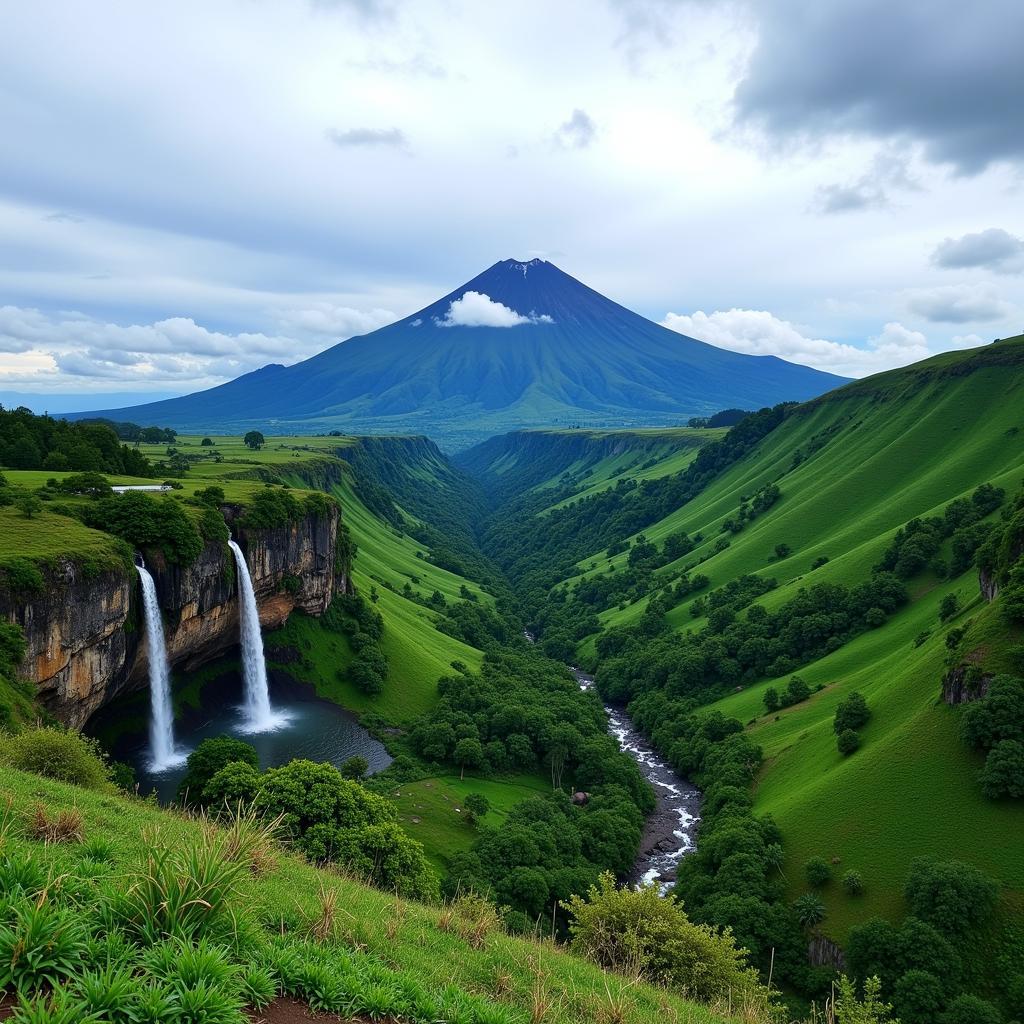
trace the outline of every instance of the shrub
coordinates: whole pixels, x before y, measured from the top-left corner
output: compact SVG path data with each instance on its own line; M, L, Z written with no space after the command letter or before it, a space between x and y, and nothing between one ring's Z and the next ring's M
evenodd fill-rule
M356 755L347 759L342 765L340 769L342 776L347 779L357 781L362 780L367 775L369 768L369 764L365 757Z
M864 614L864 620L867 626L871 628L877 628L883 625L886 620L886 612L881 608L876 606L868 609Z
M805 927L812 927L823 921L826 915L824 905L820 898L814 893L805 893L794 902L793 907L800 924Z
M13 597L23 599L43 593L45 586L45 582L39 569L33 561L23 557L15 556L4 560L0 565L0 584L11 593Z
M833 729L837 734L850 730L856 730L862 728L871 717L871 713L863 696L858 692L854 691L836 707Z
M50 727L24 731L18 735L0 738L0 762L10 767L90 789L103 791L112 789L110 766L97 743L77 733L57 728Z
M897 981L893 991L894 1007L900 1018L902 1024L933 1024L945 1004L943 986L937 977L929 972L921 969L913 969L908 971Z
M848 870L843 876L841 883L845 892L851 896L857 896L862 894L864 890L864 886L863 879L860 873L855 870Z
M948 935L955 936L985 920L995 901L998 889L995 883L974 866L954 860L939 863L919 858L912 863L904 891L905 898L913 914Z
M87 525L116 535L136 548L159 547L170 563L191 564L202 551L203 543L198 530L179 501L167 496L152 498L142 492L128 492L118 496L102 499L83 509L83 520Z
M691 923L674 897L660 898L655 886L635 890L616 887L613 876L607 872L601 875L597 887L589 886L586 899L575 895L562 905L572 917L569 927L573 949L603 967L624 972L642 971L653 981L686 991L692 998L708 1000L754 991L758 988L755 974L746 968L744 951L737 948L730 932L720 932L706 925Z
M944 596L939 607L939 618L941 622L945 622L956 614L959 609L959 598L955 593L951 593Z
M487 797L482 794L476 793L469 793L464 800L464 807L466 811L466 819L471 824L475 823L478 819L483 817L490 811L490 805Z
M801 702L810 696L810 687L801 677L793 675L790 679L785 692L785 704L793 704Z
M42 510L42 502L36 495L29 493L24 493L17 497L14 504L22 517L27 519L31 519Z
M963 994L954 999L939 1019L940 1024L1001 1024L1002 1018L1000 1014L992 1004L976 996L968 994Z
M763 696L763 701L766 711L770 713L777 711L781 706L780 698L777 690L773 687L768 687Z
M832 874L831 868L827 861L819 857L810 859L805 865L805 874L809 884L816 888L820 888L824 886L831 880Z
M860 748L861 744L861 739L859 733L852 729L846 729L837 736L837 748L839 753L843 756L848 756Z
M242 762L258 769L258 756L254 747L245 741L225 735L203 740L188 756L185 773L178 787L177 798L181 802L205 803L204 788L221 769L233 762Z
M979 777L984 795L993 800L1005 797L1016 798L1024 798L1024 743L1018 740L1007 739L1001 741L991 748Z

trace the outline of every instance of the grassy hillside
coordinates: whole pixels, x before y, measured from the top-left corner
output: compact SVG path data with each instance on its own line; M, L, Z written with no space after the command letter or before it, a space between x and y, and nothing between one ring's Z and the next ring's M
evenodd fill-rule
M879 628L862 634L826 657L798 669L800 676L822 691L777 715L766 715L761 697L770 685L783 690L789 677L742 684L712 707L744 722L767 755L755 791L755 812L773 815L782 831L786 856L783 870L792 897L806 890L802 865L814 855L838 860L837 875L853 867L864 877L865 894L850 898L834 883L823 891L826 933L842 940L851 924L878 913L897 918L903 911L901 886L912 856L958 857L976 864L1004 885L1008 906L1024 903L1024 863L1018 841L1024 830L1024 805L985 800L974 778L980 763L957 739L957 712L940 702L948 630L971 623L965 643L992 665L1020 637L1001 624L979 595L976 569L947 580L927 571L909 580L911 602ZM602 628L637 625L652 596L690 571L708 576L706 593L748 573L776 579L778 586L756 602L776 610L812 583L864 583L899 528L914 517L941 514L944 507L987 481L1015 494L1024 478L1024 339L1015 339L973 352L948 354L910 368L857 382L794 410L749 452L716 475L696 497L642 529L655 548L680 531L699 541L685 555L656 569L642 596L599 612ZM837 703L855 689L865 695L873 712L859 751L845 760L837 753L832 721ZM621 538L630 546L612 557L597 549L579 561L558 589L628 572L635 534ZM675 631L700 630L708 620L689 611L695 597L662 595L667 623ZM771 483L780 489L777 501L734 533L722 530L744 502ZM562 513L594 491L587 481L575 480L558 502ZM961 610L948 623L939 624L939 603L948 594L957 594ZM593 635L581 642L578 655L585 663L597 661ZM497 445L490 452L494 472L506 469ZM551 508L532 508L538 533ZM628 464L631 435L625 433L618 457ZM640 478L634 464L619 479Z
M241 934L231 955L256 956L258 963L274 962L272 938L322 963L357 975L357 1007L370 1009L373 999L407 997L445 1007L438 1018L488 1024L525 1024L530 1021L563 1024L629 1019L639 1024L673 1020L712 1024L733 1019L727 1012L688 1002L659 989L612 975L549 944L509 937L492 924L449 908L433 907L390 896L332 870L319 870L281 849L260 859L261 869L238 878L227 900ZM92 909L137 884L155 845L185 851L202 848L210 827L140 800L87 790L5 768L6 806L0 814L0 863L16 885L5 893L8 908L18 906L17 880L33 878L35 869L60 880L41 901L48 907L75 906L77 919L86 924L99 912ZM80 823L59 842L42 843L27 834L42 807L51 820L64 811ZM118 947L117 936L99 936L88 949L89 955ZM296 983L277 977L277 984L314 992L316 987L300 972ZM193 945L184 938L177 947L176 962L191 962ZM221 1016L188 1018L233 1021L237 1017L221 1010ZM203 943L204 956L216 958L219 949ZM84 965L78 961L72 974L80 979ZM116 990L105 980L104 998ZM417 1011L409 1019L426 1019Z

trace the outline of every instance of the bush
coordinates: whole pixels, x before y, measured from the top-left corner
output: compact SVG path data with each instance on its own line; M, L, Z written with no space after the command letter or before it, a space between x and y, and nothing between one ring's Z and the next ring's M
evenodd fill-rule
M848 756L860 748L861 744L861 739L859 733L852 729L846 729L837 736L837 750L843 757Z
M673 896L661 898L654 886L635 890L616 887L613 876L607 872L601 875L597 887L589 886L586 899L575 894L561 906L572 916L569 927L573 950L605 968L631 973L641 971L653 981L682 990L695 999L711 1000L731 995L734 1000L744 992L754 992L758 987L755 973L746 968L744 951L737 948L731 934L689 920Z
M367 775L369 768L369 764L365 757L356 755L347 759L342 765L340 770L343 777L350 780L358 781L363 779Z
M820 888L824 886L831 880L832 874L831 868L827 861L820 857L818 858L813 858L805 864L805 874L809 884L816 888Z
M959 609L959 598L955 593L951 593L944 596L939 607L939 618L941 622L945 622L956 614Z
M41 572L34 562L21 556L14 556L3 561L0 565L0 583L13 597L23 600L35 595L41 594L45 588L45 582Z
M918 858L911 866L904 892L907 903L914 915L924 921L933 925L948 936L957 936L986 919L994 903L998 890L997 884L972 865L957 861L935 862Z
M839 704L836 709L833 728L837 734L850 730L856 730L862 728L870 719L871 713L864 698L860 693L855 691Z
M954 999L939 1019L940 1024L1001 1024L1002 1018L1000 1014L992 1004L974 995L964 994Z
M922 969L913 969L908 971L897 981L893 991L894 1007L902 1024L934 1024L940 1011L945 1007L945 998L942 984L936 976Z
M794 901L793 907L800 924L805 927L813 927L823 921L826 915L824 905L821 899L814 893L805 893Z
M979 776L982 789L985 796L993 800L1006 797L1015 798L1024 798L1024 743L1018 740L1007 739L999 742L988 753L984 767Z
M88 526L114 534L136 548L159 547L170 562L189 565L199 556L203 547L202 537L180 502L168 496L153 498L142 492L127 492L120 495L99 500L83 509L83 520Z
M96 742L77 733L57 728L39 728L0 739L0 763L9 767L94 790L109 791L113 789L109 763Z
M843 875L842 884L844 891L851 896L857 896L862 894L864 890L864 886L863 879L860 873L855 870L849 870Z
M185 773L178 787L177 798L181 803L207 803L204 793L205 788L221 769L234 762L242 762L256 769L259 765L257 752L252 745L242 740L225 735L203 740L188 756Z

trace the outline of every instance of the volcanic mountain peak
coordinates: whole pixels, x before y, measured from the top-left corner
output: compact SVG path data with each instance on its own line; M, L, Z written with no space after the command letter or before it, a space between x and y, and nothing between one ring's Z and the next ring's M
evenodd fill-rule
M456 448L509 429L570 424L613 426L676 423L727 407L749 408L814 397L844 382L842 378L773 357L756 357L724 350L668 330L600 294L546 260L502 260L427 307L377 331L338 344L302 362L280 369L257 371L210 390L161 403L104 413L112 418L171 426L183 430L244 430L255 427L286 432L337 429L353 433L424 432Z

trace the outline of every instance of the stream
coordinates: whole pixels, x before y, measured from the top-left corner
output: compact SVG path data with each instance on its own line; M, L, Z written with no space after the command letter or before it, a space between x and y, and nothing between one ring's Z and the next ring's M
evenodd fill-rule
M679 863L685 855L695 849L701 798L701 793L694 785L676 775L651 747L633 724L623 709L605 704L609 733L615 737L621 748L632 757L654 789L657 800L655 809L646 821L639 855L628 880L635 885L657 884L661 894L665 895L675 881ZM595 679L573 666L572 670L582 690L591 690Z

